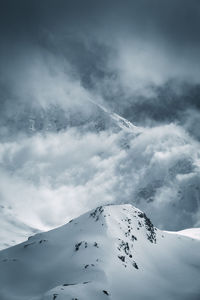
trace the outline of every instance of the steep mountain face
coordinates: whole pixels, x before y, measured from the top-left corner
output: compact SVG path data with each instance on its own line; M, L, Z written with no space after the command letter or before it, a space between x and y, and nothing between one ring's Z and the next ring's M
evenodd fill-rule
M200 240L184 236L177 233L172 233L161 231L154 227L149 218L141 211L130 205L114 205L112 206L101 206L85 214L63 226L48 232L36 234L23 243L0 252L0 300L67 300L110 299L117 300L126 299L130 300L157 299L200 299Z
M37 105L24 104L16 108L16 110L8 113L4 110L4 115L1 116L0 123L0 138L3 138L13 136L17 134L26 134L30 136L36 133L56 133L64 131L70 128L76 128L81 131L100 132L106 130L117 132L122 129L131 131L140 132L140 130L130 122L118 115L110 112L102 106L88 100L87 102L82 105L65 108L61 106L52 104L46 107L44 107ZM87 110L83 108L86 106Z

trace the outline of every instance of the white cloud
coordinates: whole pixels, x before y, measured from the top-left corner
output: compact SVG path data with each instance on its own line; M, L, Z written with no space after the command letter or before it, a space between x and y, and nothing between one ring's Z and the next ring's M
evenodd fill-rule
M156 224L167 229L181 228L198 224L199 204L199 192L198 188L200 180L199 151L199 144L189 137L184 130L174 124L148 129L144 129L142 134L136 137L128 135L122 132L116 133L107 132L97 133L86 133L81 135L77 129L71 129L58 134L37 135L12 142L0 143L1 179L0 186L2 203L12 206L17 217L22 221L31 226L36 227L42 230L52 228L68 221L72 218L98 205L114 202L129 202L145 210L152 218ZM126 138L129 148L124 149L120 146Z
M1 144L0 158L1 162L1 179L1 190L3 202L11 205L23 221L39 228L43 229L60 224L76 216L97 205L101 202L109 202L113 198L105 193L112 185L112 165L118 149L115 143L117 136L106 133L96 134L88 133L82 136L75 130L70 129L66 132L58 134L50 134L46 136L37 135L33 137L22 139L16 142Z

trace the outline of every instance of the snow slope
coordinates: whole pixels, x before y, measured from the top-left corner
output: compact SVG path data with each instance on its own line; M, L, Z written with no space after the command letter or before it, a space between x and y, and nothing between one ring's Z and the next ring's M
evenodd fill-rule
M29 226L18 219L15 215L12 210L12 207L8 207L4 205L0 205L0 250L17 244L25 240L29 235L38 233L40 231L36 229Z
M188 229L182 230L178 232L180 234L184 236L186 236L196 239L200 240L200 228L190 228Z
M0 300L66 300L111 299L115 300L166 299L200 299L200 241L178 234L172 234L156 229L143 212L130 205L116 205L112 206L102 206L83 215L63 226L48 232L36 234L23 243L0 252Z

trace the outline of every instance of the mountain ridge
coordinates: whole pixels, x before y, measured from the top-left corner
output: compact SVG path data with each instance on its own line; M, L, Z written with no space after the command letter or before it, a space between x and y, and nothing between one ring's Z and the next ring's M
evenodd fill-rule
M142 211L129 204L125 205L110 205L98 207L60 227L47 232L36 234L23 243L1 251L0 256L0 295L2 300L57 300L76 299L80 300L97 299L101 300L106 299L120 300L124 297L129 300L134 299L167 299L199 299L200 293L199 283L200 267L200 241L187 237L162 231L156 228Z

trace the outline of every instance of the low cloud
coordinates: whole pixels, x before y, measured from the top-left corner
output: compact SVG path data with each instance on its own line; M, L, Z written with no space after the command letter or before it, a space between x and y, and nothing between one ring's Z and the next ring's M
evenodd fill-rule
M173 124L144 130L139 136L129 135L122 131L116 133L105 131L98 133L86 133L81 135L77 129L70 129L59 134L36 135L13 142L2 143L0 148L1 174L1 193L2 203L11 206L19 219L28 225L42 230L49 229L62 224L84 212L99 205L110 203L130 203L146 211L158 227L166 229L180 229L193 226L199 226L198 220L199 208L199 188L200 174L199 159L200 155L199 148L199 143L192 139L181 127Z

